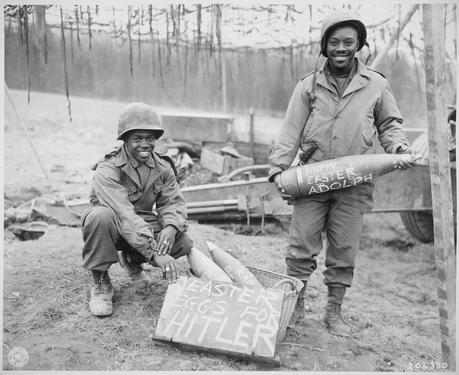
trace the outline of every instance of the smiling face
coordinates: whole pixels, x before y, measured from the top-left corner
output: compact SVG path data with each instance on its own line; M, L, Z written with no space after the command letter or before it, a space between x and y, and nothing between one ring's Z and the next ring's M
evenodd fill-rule
M154 131L142 130L133 130L128 133L126 139L125 137L125 142L128 152L133 156L140 162L144 162L149 159L150 156L154 149L156 140L155 133Z
M352 67L355 55L359 47L358 34L357 30L355 28L348 26L342 26L344 27L339 27L332 31L327 40L326 46L326 50L331 67L333 72L338 73L348 73Z

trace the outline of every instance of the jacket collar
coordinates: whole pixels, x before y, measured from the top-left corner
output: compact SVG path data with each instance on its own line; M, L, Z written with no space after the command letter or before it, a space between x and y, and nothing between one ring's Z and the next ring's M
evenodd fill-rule
M137 168L140 163L140 162L131 155L129 153L127 150L126 145L122 145L120 152L117 156L116 161L115 159L115 164L117 167L121 167L127 164L132 164L133 168ZM151 158L149 158L145 164L149 166L151 168L157 168L158 166L158 158L154 152L153 151Z
M116 166L121 168L121 170L133 180L139 188L141 188L141 184L138 173L135 169L140 163L139 161L129 154L124 144L120 152L117 156L115 163ZM158 156L153 152L151 157L145 164L152 169L146 185L145 190L160 176L162 168L161 167L161 163Z
M370 76L368 68L355 57L355 62L357 65L356 73L355 74L345 91L343 97L351 93L360 89L368 84L370 80ZM316 83L336 93L336 90L328 81L326 77L326 70L328 70L328 59L322 63L319 69Z
M141 163L129 152L125 144L123 146L123 150L125 153L128 159L128 162L130 162L134 168L138 168L138 167ZM157 166L155 161L153 158L153 156L149 156L151 157L144 163L151 168L156 168Z

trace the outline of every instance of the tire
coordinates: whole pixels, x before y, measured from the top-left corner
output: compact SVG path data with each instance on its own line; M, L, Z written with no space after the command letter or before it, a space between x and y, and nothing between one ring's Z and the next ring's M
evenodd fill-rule
M432 212L420 211L401 211L400 214L403 223L408 232L413 236L420 241L424 243L430 243L434 241L434 237L433 220Z

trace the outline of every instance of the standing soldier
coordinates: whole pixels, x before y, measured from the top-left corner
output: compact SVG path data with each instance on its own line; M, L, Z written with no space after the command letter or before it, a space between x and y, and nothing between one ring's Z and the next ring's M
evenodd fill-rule
M402 128L403 121L388 83L384 76L361 63L354 55L366 44L366 28L359 19L347 11L341 10L333 13L326 18L321 27L321 54L327 58L323 64L312 73L302 78L293 91L278 140L270 156L269 180L281 189L279 173L290 167L300 148L300 164L312 163L344 156L371 153L376 134L386 153L407 153L409 144ZM346 290L352 283L355 256L358 249L362 231L363 215L372 209L373 182L337 191L333 191L295 200L286 259L287 273L302 280L304 285L295 308L291 323L296 325L305 318L305 290L308 279L317 267L316 257L322 249L321 231L326 230L328 243L325 260L324 282L328 288L328 298L324 321L330 332L340 336L350 336L350 328L341 317L341 307ZM401 169L412 167L412 162L402 162Z
M82 228L84 243L82 255L84 267L92 272L93 283L89 305L90 313L96 316L107 316L112 314L113 309L112 305L113 289L108 272L111 264L118 262L126 269L131 280L141 285L148 286L152 282L140 266L146 262L161 268L169 282L174 282L177 278L177 267L175 259L188 254L193 244L185 232L187 228L186 215L186 205L177 182L174 164L168 156L154 152L155 143L164 133L158 116L150 106L142 103L132 103L123 110L120 116L118 126L118 140L123 140L124 144L108 153L96 166L90 194L90 207L82 214Z

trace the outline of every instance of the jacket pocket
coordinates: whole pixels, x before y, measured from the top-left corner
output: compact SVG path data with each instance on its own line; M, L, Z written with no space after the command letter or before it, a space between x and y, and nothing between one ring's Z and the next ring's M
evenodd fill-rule
M369 118L368 116L364 121L361 122L361 127L360 131L361 131L362 144L368 148L372 147L374 143L376 132L376 128L373 121L374 121L373 117Z
M128 184L124 186L127 192L128 196L130 202L134 202L138 200L141 197L142 193L135 184Z

